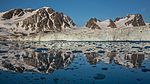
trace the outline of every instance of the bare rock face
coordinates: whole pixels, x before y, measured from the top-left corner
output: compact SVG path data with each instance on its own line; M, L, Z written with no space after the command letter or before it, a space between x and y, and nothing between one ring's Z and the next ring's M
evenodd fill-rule
M23 30L24 32L24 30L28 32L28 31L34 33L45 32L43 33L48 32L60 32L66 29L66 28L70 28L74 26L75 26L75 24L72 19L68 16L67 16L62 13L56 11L51 8L47 7L44 7L36 10L30 9L14 9L4 13L2 16L3 21L8 20L12 18L14 19L14 22L12 22L16 27L13 26L14 29L13 32L21 32L18 30Z
M117 17L113 22L111 19L103 20L105 21L100 21L95 18L92 18L87 22L86 27L93 29L100 29L113 28L117 28L132 27L145 26L146 25L143 18L141 14L130 14L125 17Z
M95 19L97 18L92 18L86 23L86 27L93 29L102 29L96 24L98 20L99 22L100 20Z
M116 26L114 22L110 19L103 21L97 20L96 18L92 18L87 22L86 27L93 29L97 29L108 28L116 28Z
M145 26L146 25L143 18L141 14L129 14L125 17L120 17L122 18L117 17L114 22L115 22L118 27L129 27L128 26L132 27ZM120 26L118 26L118 25L119 25Z
M113 22L111 19L103 20L105 21L100 21L95 18L92 18L87 22L86 27L93 29L98 29L113 28L119 28L130 27L134 27L145 26L146 25L141 14L130 14L125 17L117 17Z
M66 16L62 13L56 12L51 8L42 8L40 9L33 15L29 17L24 20L23 21L23 25L21 26L27 30L30 29L33 31L36 30L36 32L45 31L43 32L52 31L62 31L63 29L63 28L75 26L75 23L71 20L69 16Z
M14 9L12 10L11 10L5 13L5 15L4 13L2 17L4 20L9 19L10 19L14 16L18 16L18 17L22 16L26 13L28 12L32 12L34 10L30 9L25 9L27 10L19 9Z
M39 9L36 13L29 17L24 20L23 19L23 24L21 26L27 30L30 29L33 31L36 30L36 32L44 31L45 32L50 31L48 32L53 31L59 31L59 32L68 27L69 28L73 26L75 26L75 24L69 16L66 16L62 13L56 12L51 8L43 8Z
M17 16L22 16L24 13L22 9L15 9L10 11L9 11L5 13L2 17L2 18L6 19L10 19L14 16L19 15Z
M145 26L146 25L141 14L135 14L135 17L131 20L125 23L127 25L132 24L134 26ZM130 15L126 16L126 17L130 18Z
M112 28L116 28L116 24L110 19L109 18L109 23L108 27Z

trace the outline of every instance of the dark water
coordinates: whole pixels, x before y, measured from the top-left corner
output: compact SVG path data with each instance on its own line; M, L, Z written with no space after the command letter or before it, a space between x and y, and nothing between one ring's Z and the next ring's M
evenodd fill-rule
M150 82L150 50L149 43L101 43L95 42L97 43L73 43L74 45L70 44L68 45L74 46L78 46L74 49L69 48L67 49L63 49L63 47L59 49L57 49L41 48L31 47L27 48L27 47L23 48L21 48L25 46L18 47L18 46L12 49L12 51L8 51L4 50L0 52L1 57L0 62L1 60L1 67L3 67L0 72L0 83L3 84L13 84L11 83L20 84L74 84L149 84ZM8 48L3 45L4 49ZM85 48L84 45L89 45ZM28 66L33 66L31 67L26 67ZM14 54L9 54L12 53Z

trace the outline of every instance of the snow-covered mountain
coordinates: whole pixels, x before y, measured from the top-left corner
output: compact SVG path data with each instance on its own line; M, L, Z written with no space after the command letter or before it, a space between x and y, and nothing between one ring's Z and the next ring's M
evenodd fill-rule
M123 17L119 18L121 17L117 17L113 22L111 19L104 20L106 21L101 21L95 18L91 18L86 24L86 27L93 29L98 29L113 28L117 28L132 27L145 26L146 25L141 14L128 14L127 16Z
M145 23L142 17L143 16L139 14L131 15L131 14L125 17L121 18L116 18L115 21L109 19L102 21L99 20L95 18L92 18L87 22L86 27L82 27L80 28L75 26L75 24L71 18L70 17L56 11L51 8L47 7L43 7L35 10L33 9L14 9L4 12L0 13L0 40L26 40L43 41L58 40L77 41L104 41L125 40L135 40L137 41L142 40L149 41L150 39L149 35L150 29L149 23Z
M59 32L65 30L67 28L71 28L76 25L75 24L72 19L68 16L67 16L62 13L56 11L51 8L47 7L42 7L44 8L36 9L37 10L31 9L14 9L1 13L0 14L0 23L1 27L9 29L10 32L14 32L18 33L21 32L26 34L37 33L42 32L40 31L47 32Z
M141 14L129 14L125 17L119 18L114 19L116 20L114 21L118 28L119 27L132 27L141 26L145 26L146 25L143 18Z
M92 18L87 22L86 27L93 29L97 29L110 28L116 28L116 26L114 22L110 19L104 20L106 21L101 21L95 18Z

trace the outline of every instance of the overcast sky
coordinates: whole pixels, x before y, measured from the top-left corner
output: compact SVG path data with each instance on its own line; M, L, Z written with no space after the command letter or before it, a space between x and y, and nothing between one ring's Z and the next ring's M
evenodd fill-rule
M80 26L80 25L84 25L86 21L90 19L91 17L95 17L101 20L109 19L113 19L117 17L125 16L128 14L134 14L138 13L142 14L146 22L150 22L150 8L149 3L150 5L150 0L0 0L0 11L5 11L14 8L31 8L36 9L45 6L51 7L57 11L62 12L66 13L65 14L70 16L74 21L74 22Z

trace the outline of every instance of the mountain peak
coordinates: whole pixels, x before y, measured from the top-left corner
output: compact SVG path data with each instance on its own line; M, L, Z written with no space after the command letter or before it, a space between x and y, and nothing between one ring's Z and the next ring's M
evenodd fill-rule
M41 8L47 9L51 7L44 6L44 7Z
M90 20L86 23L86 27L93 29L101 29L96 23L101 21L95 18L90 18Z
M97 28L99 29L106 28L116 28L129 27L144 26L146 25L141 14L128 14L127 16L123 17L117 17L114 21L110 19L109 19L102 21L99 20L95 18L92 18L87 22L86 27L94 29ZM94 26L95 28L93 28Z
M146 25L143 18L141 14L129 14L123 18L116 18L114 22L115 22L115 24L119 27L130 27L141 26L145 26Z
M116 28L116 26L112 20L110 19L106 19L108 20L101 21L95 18L92 18L87 22L86 27L94 29L99 29L106 28ZM95 27L96 28L94 28L94 27Z
M103 21L101 22L111 22L113 20L109 19L107 19Z
M8 11L3 14L2 15L2 20L3 18L2 22L3 20L4 24L6 19L8 23L10 19L11 24L9 25L11 29L12 28L14 29L11 31L17 32L21 32L23 31L27 33L37 33L42 31L44 32L48 32L46 31L51 32L49 31L55 32L59 32L65 30L66 28L70 28L74 26L75 26L75 24L72 19L68 16L63 14L63 13L58 12L49 7L43 7L35 10L31 9L15 9ZM6 26L8 26L7 24Z

